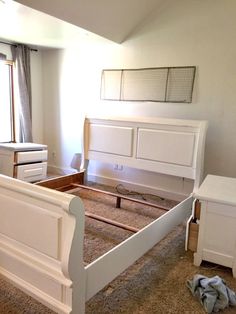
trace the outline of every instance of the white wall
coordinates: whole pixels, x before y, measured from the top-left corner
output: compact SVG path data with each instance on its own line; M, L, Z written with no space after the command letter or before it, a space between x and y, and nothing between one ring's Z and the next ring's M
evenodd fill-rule
M204 119L209 121L209 127L206 146L205 173L236 177L236 109L235 102L236 64L235 60L236 44L234 37L236 26L235 14L236 10L236 2L232 0L208 0L204 1L190 0L170 0L158 12L154 12L144 24L123 44L119 45L100 39L96 40L88 37L76 43L76 49L71 50L43 51L44 108L45 112L44 121L44 140L49 146L50 156L49 163L59 168L68 169L74 152L80 152L80 138L82 130L82 118L85 113L95 114L99 113L123 115L148 116L157 116L175 118ZM99 101L100 79L102 68L131 68L169 66L181 66L183 65L197 65L197 75L194 89L193 102L189 104L162 103L104 102ZM114 172L112 167L98 166L91 165L91 172L108 177L122 175L125 180L129 180L130 171L122 173ZM138 179L140 183L155 185L157 180L148 173L137 173L137 177L132 177L133 182Z
M49 154L48 158L49 166L54 167L53 172L63 168L67 173L70 167L70 163L75 152L81 151L80 147L81 141L83 114L85 109L82 100L82 93L79 80L80 79L80 67L76 63L76 55L72 56L68 56L69 51L59 50L49 50L43 52L43 83L44 115L44 138L47 145L48 143Z

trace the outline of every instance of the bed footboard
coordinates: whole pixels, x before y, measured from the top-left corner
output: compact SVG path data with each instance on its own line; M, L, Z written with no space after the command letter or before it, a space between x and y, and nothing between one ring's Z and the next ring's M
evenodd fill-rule
M9 280L16 286L58 313L71 313L72 309L76 313L84 313L85 299L85 272L83 264L84 211L82 203L79 197L62 193L0 175L0 274Z

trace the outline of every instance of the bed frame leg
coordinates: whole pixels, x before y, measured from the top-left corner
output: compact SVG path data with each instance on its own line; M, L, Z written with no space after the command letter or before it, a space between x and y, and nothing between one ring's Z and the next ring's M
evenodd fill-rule
M72 310L71 314L85 314L85 285L78 284L74 284L73 282L73 287L74 291L76 291L75 295L73 295ZM79 294L78 292L79 290Z

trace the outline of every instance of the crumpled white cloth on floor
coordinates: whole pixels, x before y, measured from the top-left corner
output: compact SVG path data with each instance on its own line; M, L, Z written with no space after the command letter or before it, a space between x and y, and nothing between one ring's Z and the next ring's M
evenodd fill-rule
M229 306L236 306L236 295L234 291L227 287L224 280L218 276L215 276L211 278L206 277L202 275L196 274L192 280L187 280L187 285L190 290L194 296L198 298L198 299L204 307L207 313L217 312L224 309Z

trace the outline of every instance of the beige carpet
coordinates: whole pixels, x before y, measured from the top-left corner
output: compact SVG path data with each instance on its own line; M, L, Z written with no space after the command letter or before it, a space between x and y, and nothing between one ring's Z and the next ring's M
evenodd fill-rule
M199 273L211 277L217 275L225 279L228 286L232 289L236 291L236 280L232 276L231 269L204 262L200 268L193 266L192 252L184 252L185 230L185 226L181 225L174 229L173 232L151 250L89 301L86 305L86 314L114 314L118 313L135 314L147 314L158 313L162 314L175 313L205 313L201 305L193 297L186 286L186 281L193 278L194 274ZM132 225L140 227L162 214L162 211L141 206L129 204L131 202L122 202L122 209L111 209L112 198L90 193L83 192L78 193L83 197L86 209L92 204L94 209L97 214L104 214L105 210L107 218L111 218ZM86 224L85 246L86 248L85 261L90 262L103 253L130 235L129 232L109 226L87 219ZM7 314L40 313L51 314L54 313L9 284L0 278L0 314ZM222 313L236 313L236 308L228 308ZM98 199L102 202L98 205L93 202Z

